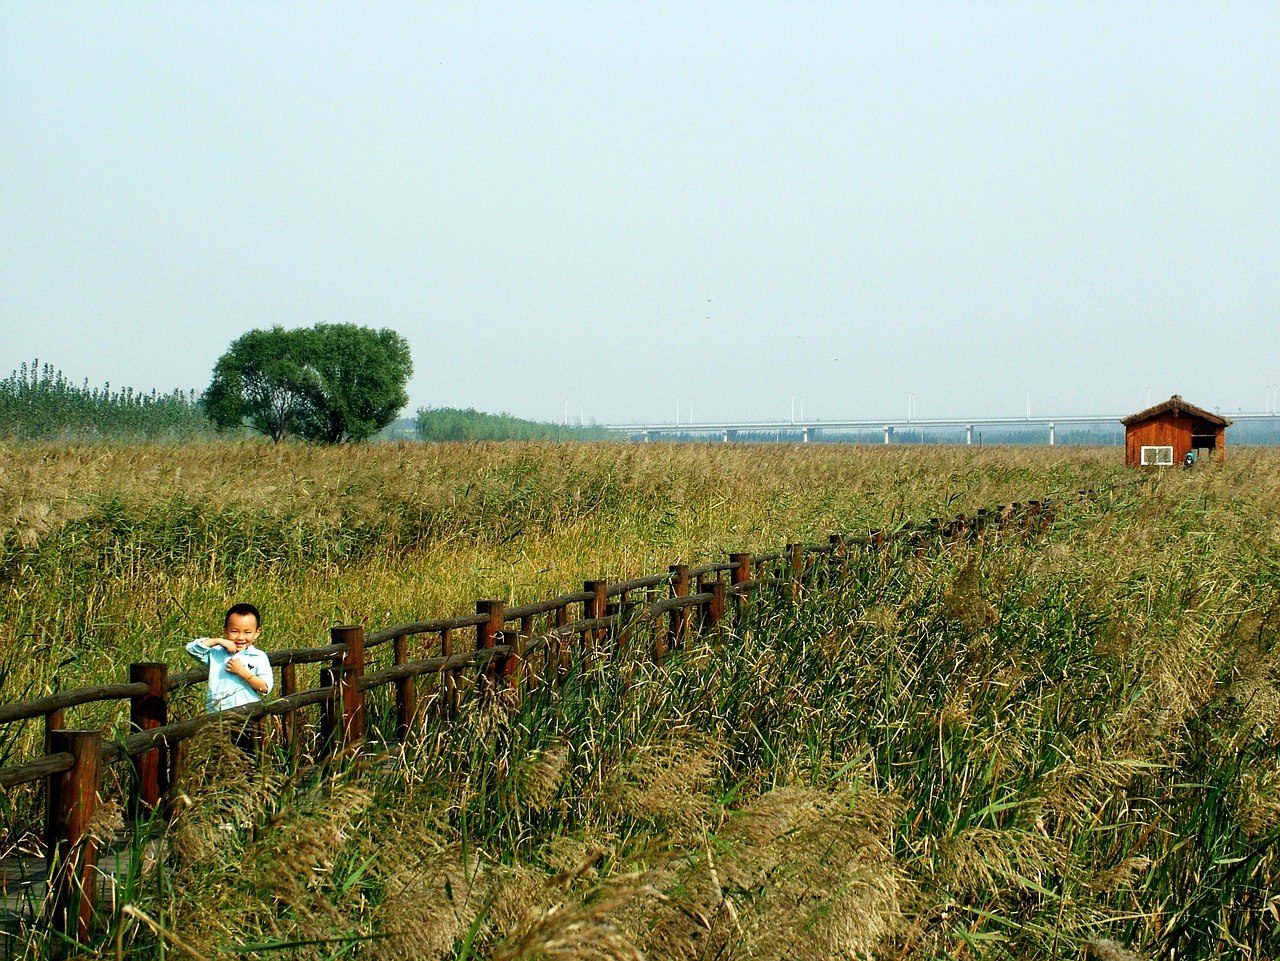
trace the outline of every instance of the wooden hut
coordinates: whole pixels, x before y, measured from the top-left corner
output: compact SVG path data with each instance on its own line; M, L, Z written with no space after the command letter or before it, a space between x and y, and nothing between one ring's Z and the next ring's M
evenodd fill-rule
M1173 466L1182 464L1188 452L1195 451L1197 460L1212 458L1221 463L1225 456L1225 429L1232 421L1188 403L1175 394L1169 400L1121 419L1126 429L1126 464L1134 466Z

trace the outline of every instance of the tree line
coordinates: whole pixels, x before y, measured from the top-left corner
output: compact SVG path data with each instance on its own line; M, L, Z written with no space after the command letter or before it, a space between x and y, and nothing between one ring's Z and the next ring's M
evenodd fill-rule
M194 392L175 390L167 394L136 391L132 388L113 390L109 384L99 388L89 386L87 380L78 386L50 364L41 364L38 359L23 364L0 382L0 436L20 440L70 439L75 440L118 439L184 440L216 434L217 429L199 408Z
M601 427L561 425L520 419L505 413L490 414L468 409L434 407L418 409L415 421L415 433L421 440L442 442L459 441L566 441L570 440L593 441L616 439L610 432Z
M210 385L203 393L175 390L167 394L75 384L51 364L25 363L0 383L0 438L23 440L61 439L184 440L200 437L262 435L277 443L290 438L324 445L413 436L426 441L599 440L610 437L602 428L563 426L457 408L420 408L414 421L394 422L408 401L405 387L413 369L408 344L396 331L370 329L351 324L321 324L310 328L251 330L235 340L215 364ZM410 431L395 429L409 423Z

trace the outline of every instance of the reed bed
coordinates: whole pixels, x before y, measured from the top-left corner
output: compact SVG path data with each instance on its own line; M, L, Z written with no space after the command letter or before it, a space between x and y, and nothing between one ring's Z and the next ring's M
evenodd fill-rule
M369 446L334 449L256 443L110 446L0 445L0 657L6 658L0 696L8 700L117 677L129 661L171 658L186 639L213 631L230 600L251 599L267 616L265 644L287 648L322 642L331 623L388 624L471 612L478 596L521 602L579 588L584 579L634 577L735 550L777 549L785 541L891 525L1006 499L1045 496L1115 476L1115 452L1079 453L1042 470L1030 453L813 446L509 444Z
M977 542L858 555L841 587L790 600L752 599L721 633L697 638L658 669L639 642L519 701L471 701L450 725L426 724L404 750L317 774L276 759L256 769L234 762L215 732L201 742L163 857L141 858L93 950L135 958L247 953L263 957L544 958L1265 958L1280 955L1280 625L1276 454L1234 451L1225 468L1147 475L1121 471L1112 452L634 447L421 448L328 452L248 446L173 451L180 463L160 467L150 449L6 451L31 469L25 496L5 470L6 555L68 586L99 562L98 618L140 618L170 592L193 610L214 609L251 587L269 599L273 632L306 634L385 606L397 621L460 611L480 594L523 601L601 576L619 579L687 560L1048 495L1058 506L1048 530L993 534ZM59 600L43 583L22 596L31 625L61 608L98 671L119 670L112 656L189 636L191 621L156 619L119 630L116 651L100 651L80 594ZM90 534L111 502L131 520L112 536L134 546L117 556ZM318 555L311 567L279 533L305 514ZM60 519L24 542L23 496ZM7 581L6 631L16 623L22 577ZM178 497L200 506L177 535ZM192 463L229 463L225 485ZM32 953L52 949L37 927L27 933ZM11 653L32 642L20 629L4 640Z

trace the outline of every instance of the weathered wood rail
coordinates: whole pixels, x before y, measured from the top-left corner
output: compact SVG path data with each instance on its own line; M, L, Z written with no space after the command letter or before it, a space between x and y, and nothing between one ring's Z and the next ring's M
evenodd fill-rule
M618 583L587 581L582 591L508 608L501 600L478 600L475 614L396 625L366 634L362 625L332 627L328 646L272 651L268 658L278 673L277 698L230 710L170 720L171 694L207 682L207 668L170 673L165 663L131 664L129 681L75 689L0 707L0 724L43 718L45 735L43 756L0 768L0 789L43 781L47 804L43 832L50 889L47 904L50 922L74 938L86 935L95 909L97 848L90 826L101 799L104 770L113 764L128 763L127 809L132 817L163 816L170 786L180 783L189 739L210 724L254 725L266 717L279 717L281 748L299 752L307 738L317 760L362 750L370 739L366 692L390 686L394 695L393 728L383 739L403 741L431 713L447 718L457 712L464 697L522 696L531 685L558 683L573 665L606 656L611 648L634 643L646 630L652 657L660 663L697 631L718 628L734 604L753 591L772 590L794 600L813 588L835 584L847 572L852 554L901 546L921 553L938 544L973 538L994 527L1038 530L1053 519L1049 502L1031 501L857 536L832 535L825 544L787 544L780 553L730 553L727 562L671 566L667 572ZM108 741L101 730L69 727L66 712L85 704L126 700L129 704L129 735ZM315 686L300 689L298 665L320 665ZM378 648L390 648L389 665L369 670ZM317 706L317 724L305 727L300 712ZM428 699L417 683L424 678L436 681Z

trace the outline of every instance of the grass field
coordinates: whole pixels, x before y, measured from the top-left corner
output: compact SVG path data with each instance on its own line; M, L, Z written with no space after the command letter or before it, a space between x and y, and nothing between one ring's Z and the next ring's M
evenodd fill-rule
M265 642L282 648L322 641L330 624L360 622L370 626L473 611L477 596L520 602L580 587L584 578L621 578L665 570L668 564L781 545L785 541L882 526L1012 499L1049 495L1116 475L1113 450L1100 463L1077 451L1040 465L1036 454L815 446L811 448L657 445L420 445L329 449L247 443L176 446L0 447L0 577L5 585L0 652L22 650L21 662L6 674L0 696L98 681L130 662L179 650L184 639L214 631L230 598L252 598L267 616Z
M166 857L132 880L129 911L104 920L102 950L136 958L244 951L267 957L544 958L1262 958L1280 955L1280 671L1276 659L1280 456L1233 450L1225 467L1150 476L1126 471L1107 450L634 445L420 446L320 450L247 444L170 447L0 447L1 699L121 677L128 661L161 657L180 667L183 640L213 631L230 600L255 599L266 611L269 647L319 643L332 622L390 623L469 612L478 596L524 601L740 550L761 550L1030 498L1056 500L1054 526L1031 537L1010 533L924 553L862 556L844 588L792 604L754 605L730 631L698 641L659 671L639 653L610 660L512 708L470 706L448 731L429 726L400 762L302 779L283 764L247 772L205 740ZM23 843L18 804L10 799L10 843ZM6 743L20 754L32 735L18 731Z

